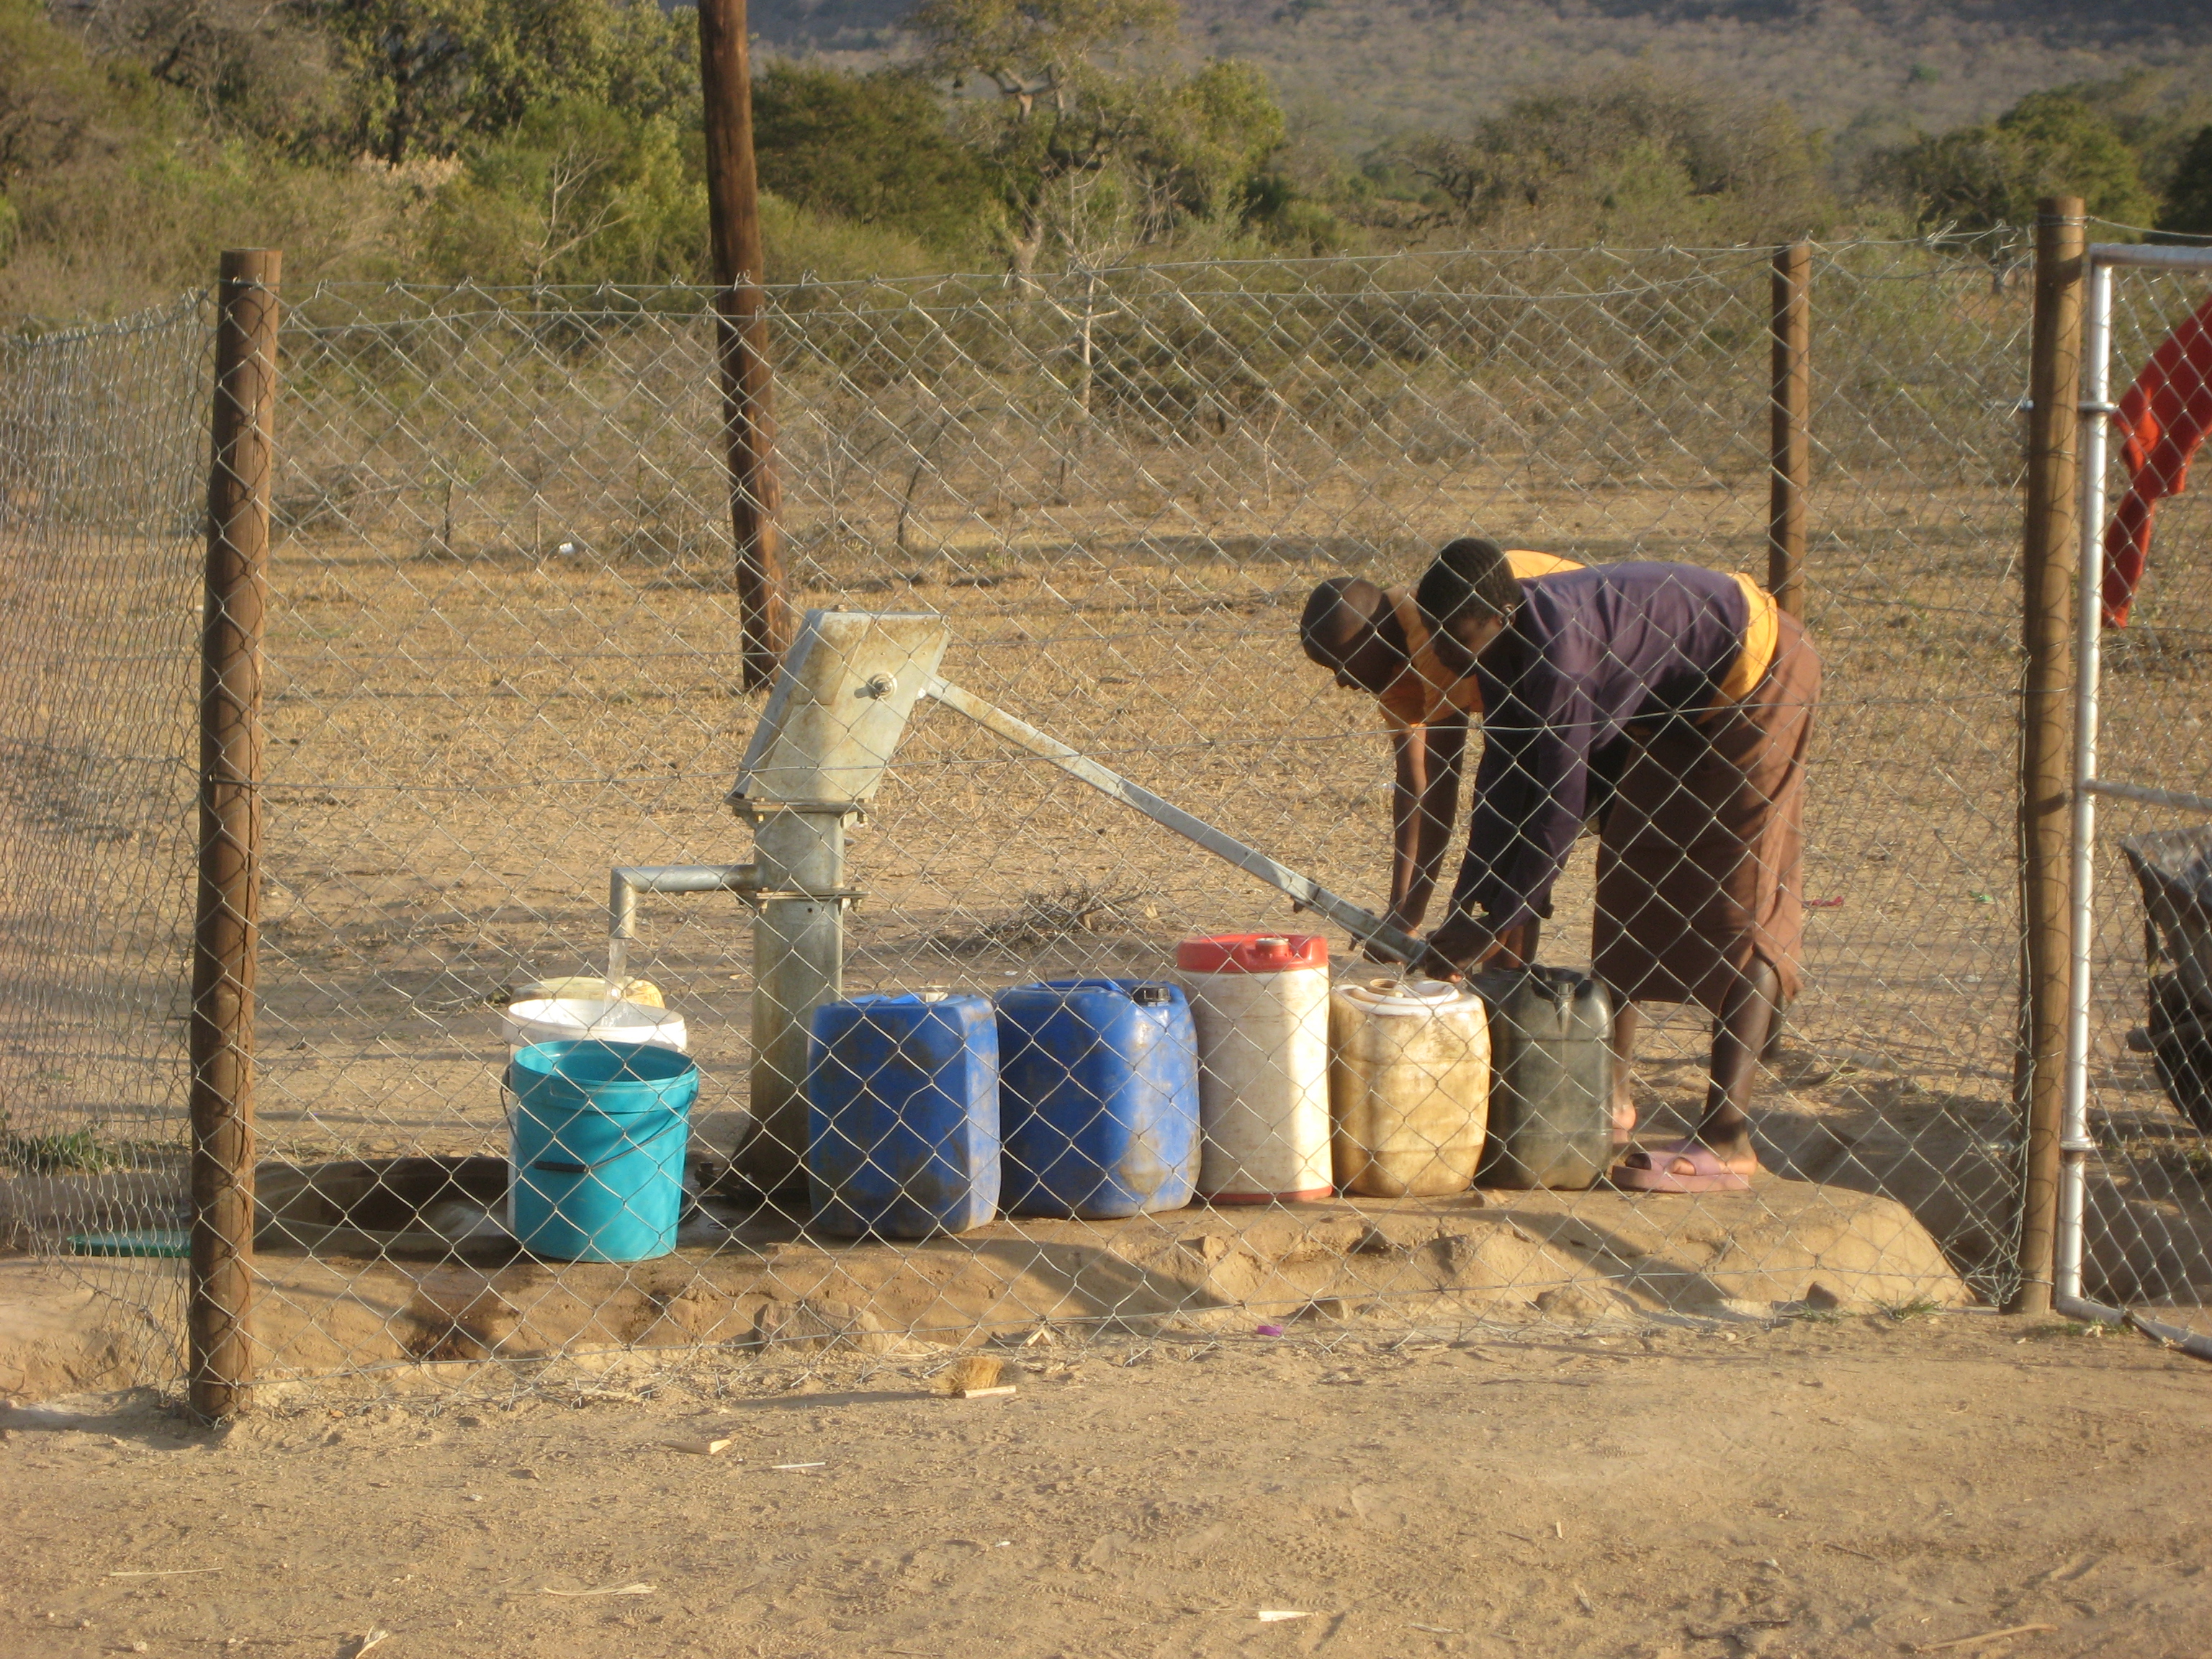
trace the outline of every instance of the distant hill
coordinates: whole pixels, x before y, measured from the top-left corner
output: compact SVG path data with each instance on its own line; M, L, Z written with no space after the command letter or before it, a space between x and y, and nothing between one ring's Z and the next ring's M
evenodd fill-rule
M2212 83L2212 0L1186 0L1186 46L1195 54L1241 57L1267 66L1301 130L1351 154L1406 131L1452 127L1527 84L1644 64L1660 74L1717 81L1746 93L1784 100L1847 154L1989 118L2037 88L2153 69ZM752 25L774 48L854 62L896 55L896 21L911 0L753 0Z

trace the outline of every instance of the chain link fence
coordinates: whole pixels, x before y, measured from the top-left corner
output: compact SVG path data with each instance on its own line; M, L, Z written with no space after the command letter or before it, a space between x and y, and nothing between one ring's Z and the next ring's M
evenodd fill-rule
M1765 1176L1747 1193L1480 1192L1175 1209L1121 1219L1005 1216L954 1237L844 1241L748 1186L756 927L739 894L645 895L623 969L680 1018L698 1071L675 1252L627 1266L523 1256L506 1231L510 1126L502 1007L535 983L606 974L609 869L739 864L753 836L724 804L763 708L739 693L739 633L708 295L696 290L323 288L294 296L285 319L267 670L258 1333L265 1377L454 1366L439 1386L485 1386L601 1350L1065 1338L1089 1331L1553 1323L2002 1298L2013 1285L2021 1138L2009 1099L2016 1039L2017 542L2028 302L2020 244L2003 234L1966 244L1843 244L1814 250L1807 627L1826 664L1808 802L1806 983L1754 1107ZM1297 618L1316 582L1340 573L1409 586L1443 542L1471 533L1589 563L1661 559L1760 575L1768 539L1769 263L1764 252L1518 251L798 286L771 295L789 580L799 606L943 617L943 678L1379 914L1389 879L1389 749L1374 698L1339 690L1299 653ZM80 729L34 744L46 681L11 684L0 720L35 758L9 785L41 884L9 887L8 1146L18 1189L40 1146L82 1136L86 1190L174 1204L187 825L194 483L206 319L191 307L126 331L11 348L7 418L40 419L91 485L94 455L129 481L8 510L9 571L52 569L75 627L131 655L69 655ZM846 849L845 992L976 994L1079 976L1171 984L1179 939L1310 928L1279 896L1042 759L925 698ZM1640 1138L1685 1133L1705 1099L1705 1015L1653 1006L1633 1081ZM98 834L27 781L88 734L76 776L145 829L125 884ZM82 932L49 930L82 870L133 896L98 934L129 975L86 982ZM1593 851L1571 855L1541 959L1586 964ZM82 1223L15 1200L41 1252ZM2160 688L2186 678L2187 647L2161 630ZM79 1026L87 1064L43 1084ZM1336 937L1339 983L1375 975Z
M2200 1022L2211 1001L2190 948L2204 935L2197 895L2186 878L2191 855L2203 855L2209 814L2198 806L2100 797L2096 804L2088 1090L2090 1154L2082 1291L2089 1299L2124 1308L2202 1307L2212 1287L2212 1059ZM2126 627L2103 633L2097 774L2105 780L2185 795L2212 796L2211 616L2203 597L2212 570L2212 516L2201 495L2180 494L2159 505L2147 572ZM2110 377L2116 399L2161 344L2208 300L2204 271L2113 270ZM2129 483L2120 444L2111 444L2108 500L2118 503ZM2175 376L2178 392L2193 394L2203 368L2192 362ZM2168 887L2154 873L2161 868L2184 879Z
M72 1258L88 1285L112 1305L112 1361L123 1371L161 1379L180 1374L190 939L196 793L193 758L210 377L210 308L198 295L126 323L0 343L0 1253L84 1251Z

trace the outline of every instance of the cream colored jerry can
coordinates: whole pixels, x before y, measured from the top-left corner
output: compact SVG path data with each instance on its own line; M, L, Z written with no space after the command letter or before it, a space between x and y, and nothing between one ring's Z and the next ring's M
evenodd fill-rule
M1328 972L1326 939L1317 935L1220 935L1185 939L1178 947L1178 966L1190 1000L1199 1048L1199 1090L1202 1153L1196 1191L1213 1206L1324 1200L1332 1195L1331 1118L1328 1103Z
M1439 981L1376 979L1338 986L1330 1001L1332 1146L1335 1183L1343 1191L1381 1197L1443 1195L1468 1190L1481 1158L1487 1121L1490 1060L1487 1013L1479 996Z

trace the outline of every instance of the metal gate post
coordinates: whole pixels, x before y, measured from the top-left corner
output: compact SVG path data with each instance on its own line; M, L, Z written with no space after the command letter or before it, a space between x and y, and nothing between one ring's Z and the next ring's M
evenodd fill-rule
M2103 562L2101 539L2105 514L2111 365L2112 267L2096 260L2092 249L2083 349L2087 373L2080 404L2081 498L2075 624L2075 696L2069 884L2069 981L2059 1152L2061 1162L2051 1303L2059 1313L2070 1313L2081 1298L2087 1155L2094 1147L2088 1133L2087 1094L2094 924L2095 797L2086 785L2096 778L2100 705Z
M2081 1294L2086 1250L2087 1158L2096 1150L2087 1119L2089 1027L2094 976L2094 798L2100 795L2188 811L2212 811L2212 797L2106 779L2098 775L2106 479L2109 419L2119 411L2109 400L2114 269L2137 268L2212 276L2212 249L2137 244L2099 244L2086 248L2089 295L2084 343L2091 373L2077 408L2082 460L2075 649L2077 657L2069 899L2071 983L2065 1036L2063 1091L2058 1148L2061 1156L2051 1307L2061 1315L2130 1326L2154 1340L2200 1358L2212 1359L2212 1338L2136 1311L2103 1304Z

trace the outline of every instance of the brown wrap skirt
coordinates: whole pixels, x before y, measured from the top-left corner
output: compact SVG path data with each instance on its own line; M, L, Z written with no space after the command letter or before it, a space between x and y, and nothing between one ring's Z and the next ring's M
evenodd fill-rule
M1786 1001L1802 988L1803 906L1802 876L1804 769L1821 679L1821 661L1796 618L1781 615L1775 658L1766 674L1743 702L1723 706L1697 721L1675 720L1638 744L1624 767L1600 833L1593 948L1594 970L1623 999L1697 1004L1717 1013L1729 988L1755 958L1772 965Z

